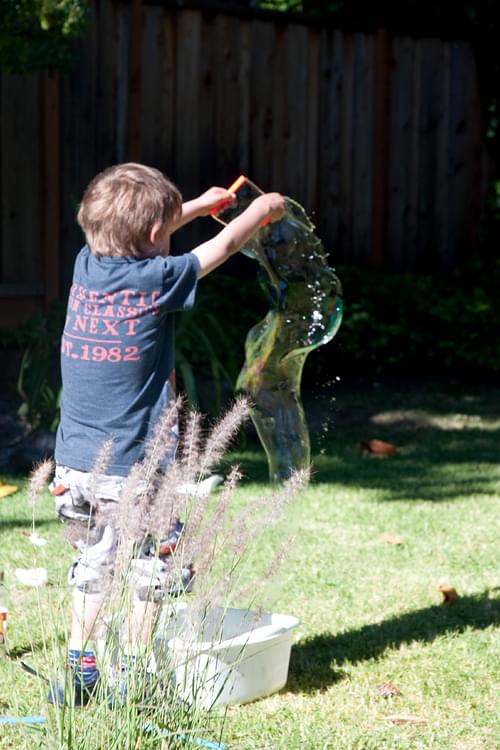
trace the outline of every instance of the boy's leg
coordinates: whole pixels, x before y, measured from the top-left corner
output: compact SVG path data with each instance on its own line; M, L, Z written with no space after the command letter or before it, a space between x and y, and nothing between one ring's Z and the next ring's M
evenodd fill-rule
M94 535L100 535L99 541L91 545L79 544L81 551L80 557L70 570L69 581L74 588L71 627L68 654L68 661L75 686L75 700L78 704L86 702L99 678L95 662L93 638L107 602L107 593L116 555L117 535L112 526L106 525L95 530ZM165 593L181 593L189 589L193 575L192 566L187 566L176 572L173 565L165 563L165 558L159 560L151 549L131 563L135 568L126 626L121 636L124 657L122 666L125 674L132 665L136 666L137 656L145 657L152 639L152 633L160 602ZM56 498L56 506L60 517L74 518L72 511L75 506L80 507L89 496L88 487L89 475L59 467L51 489ZM160 540L160 554L169 555L175 548L182 530L182 524L176 521L165 539ZM121 489L121 478L103 477L106 483L99 486L113 504L118 501ZM64 700L64 690L58 690L56 695L48 696L54 701ZM106 500L99 497L101 509L106 506ZM67 509L69 505L69 513L61 513L61 508ZM92 505L87 504L92 512Z
M73 588L71 626L67 657L70 681L72 686L69 691L69 699L76 705L85 705L92 695L100 677L96 662L96 653L93 641L95 629L103 614L109 586L108 576L113 562L113 555L116 545L116 533L111 527L106 526L102 532L100 540L95 544L86 547L82 546L80 556L71 568L68 579ZM51 703L67 703L67 680L63 683L56 682L51 687L48 698Z
M124 639L125 653L140 653L150 644L154 625L159 608L159 602L155 601L142 601L138 598L134 596L130 617L128 618L127 629Z
M151 654L151 646L154 627L160 604L154 597L141 599L140 595L143 591L136 591L134 585L129 593L129 598L120 636L120 659L116 669L112 674L112 678L108 700L110 708L126 704L129 700L142 703L150 684L148 672L148 665Z
M115 559L117 539L116 531L111 526L105 526L99 542L84 549L70 572L70 583L74 585L71 629L69 645L69 665L75 676L75 685L81 684L81 699L76 702L85 703L100 677L96 667L93 642L95 633L100 624L109 596L109 578ZM135 578L120 639L122 655L119 667L120 678L110 698L110 705L124 701L131 685L142 690L145 685L139 686L135 676L144 675L143 662L147 658L148 650L161 596L159 595L160 579L155 577L151 581L151 568L147 584L143 575Z
M94 632L100 620L106 599L106 593L85 593L79 589L75 588L73 592L70 635L69 641L68 645L70 649L78 649L82 650L91 644L94 638Z
M99 680L94 642L94 632L104 611L107 590L116 547L116 535L111 526L101 527L91 532L90 527L93 505L85 500L88 496L87 485L89 475L58 467L54 481L50 488L56 499L56 511L62 520L84 520L83 515L87 512L87 520L82 527L82 536L88 539L90 535L99 540L95 543L77 542L81 554L69 571L68 581L73 588L71 623L67 657L68 677L62 682L52 683L48 698L51 703L67 703L67 696L76 705L84 705L91 696ZM68 679L73 686L69 687ZM74 512L75 507L79 513ZM62 484L61 478L66 484Z
M117 704L124 704L133 692L133 700L142 701L151 684L148 673L148 667L154 635L155 625L161 603L166 596L177 596L190 590L194 573L192 565L178 567L170 556L177 544L183 525L177 520L165 538L159 542L159 549L168 550L162 558L154 555L154 545L146 541L138 557L132 560L129 599L126 616L121 634L122 654L120 668L110 694L109 703L111 707Z
M73 700L76 705L83 705L88 701L97 685L100 675L97 667L95 647L93 638L95 626L99 621L106 597L104 593L86 594L78 589L74 589L72 600L72 614L70 634L68 645L67 665L71 675L74 691ZM65 686L56 683L52 685L49 695L49 703L65 703Z
M96 653L93 638L95 627L99 620L105 601L105 594L86 594L78 589L74 589L72 599L71 627L67 653L67 667L69 675L64 682L57 681L51 684L48 699L50 703L62 704L67 702L68 692L71 702L78 706L87 703L97 685L100 677L96 661ZM73 686L67 683L69 678Z

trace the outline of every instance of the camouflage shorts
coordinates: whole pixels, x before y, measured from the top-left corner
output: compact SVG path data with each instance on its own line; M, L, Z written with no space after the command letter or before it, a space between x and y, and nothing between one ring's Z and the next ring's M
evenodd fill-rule
M78 521L88 525L97 502L118 502L119 500L125 478L117 475L100 475L95 477L89 472L83 472L61 465L57 465L54 477L49 486L49 490L55 499L55 508L57 516L63 521Z
M49 489L55 498L56 513L62 521L74 521L83 523L82 536L86 537L75 542L80 554L69 570L67 582L85 593L104 593L113 575L119 535L113 525L103 525L89 534L97 504L119 503L125 477L100 475L95 478L91 473L78 471L64 466L58 465ZM137 548L137 554L130 562L127 578L130 585L142 600L150 599L159 600L167 594L179 594L190 589L194 573L192 565L175 565L171 557L182 531L182 524L176 519L171 529L167 530L165 538L160 540L160 557L153 553L155 545L148 540Z

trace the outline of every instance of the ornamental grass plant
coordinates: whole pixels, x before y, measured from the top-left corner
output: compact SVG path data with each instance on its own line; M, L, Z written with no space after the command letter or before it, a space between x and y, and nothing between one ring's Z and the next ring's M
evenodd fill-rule
M258 581L250 578L244 568L264 529L280 518L291 499L308 480L307 472L295 473L288 482L235 507L233 497L242 476L237 466L230 467L217 492L205 492L203 481L212 476L248 415L249 406L240 399L206 432L200 414L192 412L182 418L181 436L176 449L178 424L182 408L180 400L165 411L145 452L144 459L133 467L125 481L120 503L98 503L86 526L72 524L65 531L66 538L84 554L87 546L97 542L107 524L119 531L114 569L106 580L106 595L99 614L100 624L95 634L101 679L85 709L73 707L71 673L65 668L70 589L63 581L37 590L37 611L31 614L39 637L9 655L12 684L7 703L9 714L33 713L35 705L41 706L45 721L36 725L19 725L9 730L15 748L42 747L57 750L122 750L136 748L166 748L173 750L194 746L221 747L225 710L210 710L223 687L201 659L198 671L187 668L199 658L206 618L216 605L221 613L220 638L224 612L234 604L257 608L255 591L274 574L284 555L285 543L273 552ZM120 665L131 658L127 635L136 628L138 566L142 586L148 588L143 618L153 623L147 640L134 650L132 667L123 673ZM32 532L36 533L37 501L54 467L48 460L33 472L27 492L33 515ZM16 697L16 660L23 660L41 679L31 676L34 700L29 708ZM168 557L160 556L160 541L180 518L184 524L177 544ZM94 468L91 492L95 495L99 475L104 474L112 445L104 444ZM46 705L47 692L57 679L69 697L64 704ZM159 598L156 583L157 569L166 563L168 567L167 587L157 608L153 600ZM168 645L164 632L167 625L169 644L189 634L188 646L179 657ZM176 633L177 615L182 610L182 632ZM38 567L38 547L33 548L33 568ZM151 580L144 585L144 562ZM205 682L210 678L213 694ZM175 450L175 459L165 463Z

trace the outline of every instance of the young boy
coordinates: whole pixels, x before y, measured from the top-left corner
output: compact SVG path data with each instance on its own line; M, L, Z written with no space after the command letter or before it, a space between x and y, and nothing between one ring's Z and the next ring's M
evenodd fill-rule
M236 199L229 191L214 186L195 199L184 203L178 190L159 170L139 164L127 163L108 168L91 181L84 194L77 217L88 242L76 258L61 346L62 391L61 414L55 449L56 471L51 487L60 518L87 519L95 501L119 502L124 480L132 466L143 457L143 450L162 411L173 397L168 381L174 366L174 311L190 309L194 302L197 280L211 272L239 250L263 223L279 220L284 212L284 198L278 193L261 194L246 210L210 240L181 256L169 256L170 234L196 217L208 215L213 208ZM69 579L74 588L68 664L75 688L74 699L77 704L86 703L99 679L91 638L105 595L103 580L112 568L117 539L115 530L107 525L99 542L85 550L70 571ZM156 604L146 598L135 607L128 651L131 657L142 642L147 642ZM104 472L94 481L90 476L104 442L111 440L111 453ZM64 702L64 688L57 683L51 687L49 702Z

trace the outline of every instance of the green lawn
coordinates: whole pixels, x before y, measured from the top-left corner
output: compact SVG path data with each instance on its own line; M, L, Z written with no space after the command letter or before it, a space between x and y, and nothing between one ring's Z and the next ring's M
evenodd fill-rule
M500 389L446 384L360 386L349 390L340 384L309 404L308 411L314 430L314 478L310 487L297 498L279 527L265 534L252 564L258 572L282 536L296 534L287 560L261 598L265 608L295 615L301 620L292 651L288 684L280 693L251 704L229 708L224 740L228 750L403 750L433 748L452 750L493 750L500 747L499 579ZM39 713L44 706L39 688L12 662L32 646L42 649L37 601L57 603L68 594L60 586L72 551L62 541L61 527L53 518L48 494L40 505L38 532L50 542L36 552L38 565L47 566L52 586L39 592L22 588L14 578L13 568L32 566L34 551L23 532L29 531L30 517L22 492L0 501L0 568L6 574L0 602L9 604L10 660L0 661L0 713ZM247 502L266 489L266 466L261 452L251 447L232 456L247 475L238 494L238 502ZM385 460L362 456L357 443L374 437L393 442L399 451ZM0 727L1 747L28 747L19 731ZM460 598L444 607L438 585L453 585ZM383 698L377 687L382 683L392 683L400 694ZM411 715L422 723L396 724L388 716ZM383 534L399 535L404 543L396 545L385 543Z

